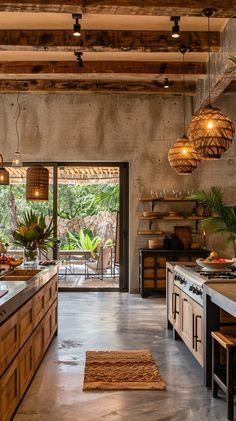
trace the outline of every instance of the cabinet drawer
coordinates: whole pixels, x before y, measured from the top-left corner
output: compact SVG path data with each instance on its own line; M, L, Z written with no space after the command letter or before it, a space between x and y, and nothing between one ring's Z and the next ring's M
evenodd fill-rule
M44 288L37 293L33 299L33 308L34 312L33 316L34 322L34 326L37 326L43 316L45 311L44 306Z
M19 344L19 335L18 318L18 314L16 313L7 321L0 327L0 374L2 374L9 364L12 361L18 350Z
M33 340L31 339L30 338L22 349L18 357L19 375L19 390L20 398L22 397L30 381L33 376L34 371L33 362Z
M10 367L2 377L0 381L0 410L1 418L0 416L1 421L9 421L11 417L14 412L19 400L19 381L18 377L19 377L18 369L17 358L16 358Z
M33 330L33 300L31 300L25 304L19 311L19 343L20 347L22 346L30 335Z

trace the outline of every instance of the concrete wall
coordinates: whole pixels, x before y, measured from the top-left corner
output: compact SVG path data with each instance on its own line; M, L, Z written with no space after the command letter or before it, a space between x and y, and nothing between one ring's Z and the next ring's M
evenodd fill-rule
M236 202L235 143L220 161L210 162L202 162L192 175L183 177L177 175L169 165L167 158L167 152L170 147L183 132L183 109L181 97L125 94L124 95L90 94L66 95L20 94L19 100L21 108L21 112L18 124L20 136L20 148L24 160L31 161L43 160L48 161L91 161L95 160L118 161L129 161L130 165L130 287L132 292L138 291L138 248L147 246L147 238L137 236L138 226L138 215L141 211L139 200L140 195L148 194L151 190L155 193L164 189L170 191L178 189L184 191L205 188L215 185L223 186L229 199ZM15 128L15 124L17 112L16 95L5 94L1 96L0 109L1 149L5 160L11 161L17 142ZM231 119L235 118L236 97L225 96L219 102L221 109L226 111ZM188 105L189 117L191 106L190 101Z

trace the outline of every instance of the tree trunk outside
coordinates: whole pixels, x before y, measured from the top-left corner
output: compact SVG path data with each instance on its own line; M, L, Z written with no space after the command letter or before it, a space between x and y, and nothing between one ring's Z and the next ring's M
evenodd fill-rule
M9 192L7 196L7 203L9 215L10 226L10 230L14 230L16 227L17 218L16 211L15 198L12 191L10 189Z

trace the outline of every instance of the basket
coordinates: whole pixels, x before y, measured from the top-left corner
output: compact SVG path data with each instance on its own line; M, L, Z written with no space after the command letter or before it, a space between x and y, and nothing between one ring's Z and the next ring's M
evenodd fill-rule
M48 200L49 178L49 173L48 169L42 166L35 166L27 169L26 180L26 200L35 201L46 201Z

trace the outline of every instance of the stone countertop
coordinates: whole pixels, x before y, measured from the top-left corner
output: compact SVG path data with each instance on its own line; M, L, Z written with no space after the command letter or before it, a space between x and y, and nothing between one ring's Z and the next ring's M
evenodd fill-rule
M236 281L230 280L225 280L222 282L208 282L204 284L203 288L204 292L204 296L208 295L214 303L235 317L236 317Z
M38 266L33 268L19 267L16 269L23 269L25 270L36 269L40 271L38 273L28 280L23 281L23 280L14 280L5 280L0 278L0 290L9 290L6 294L0 298L0 324L8 318L12 314L17 310L29 299L48 282L51 278L57 274L57 265L52 265L46 267ZM10 275L14 276L14 270Z
M170 261L166 262L166 268L171 269L169 270L173 270L175 265L184 266L182 265L194 266L192 267L196 266L196 262L186 261Z

